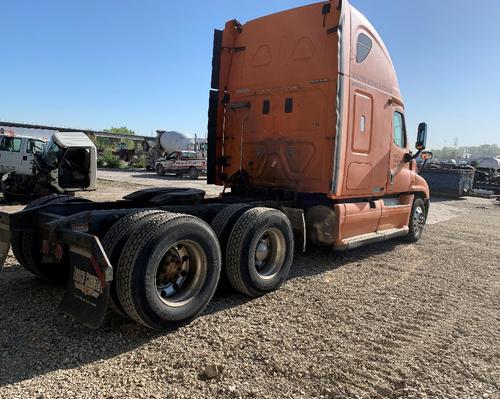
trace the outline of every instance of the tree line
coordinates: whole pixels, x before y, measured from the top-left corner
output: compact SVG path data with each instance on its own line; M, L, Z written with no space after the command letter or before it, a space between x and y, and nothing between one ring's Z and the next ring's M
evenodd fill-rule
M454 159L456 160L471 159L471 160L479 158L492 157L500 156L500 147L495 144L486 144L482 145L469 147L462 146L458 147L445 147L441 149L433 150L432 151L434 155L434 159L443 160L447 160Z

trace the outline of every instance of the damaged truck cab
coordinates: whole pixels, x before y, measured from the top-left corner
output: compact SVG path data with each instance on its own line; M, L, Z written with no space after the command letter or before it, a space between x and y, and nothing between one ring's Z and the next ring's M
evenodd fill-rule
M94 202L67 196L49 196L31 203L24 211L12 214L0 213L0 248L5 256L9 244L18 262L27 270L50 281L68 285L61 309L91 328L100 326L109 305L120 314L154 329L165 329L185 324L200 314L211 300L220 280L244 295L257 297L276 290L286 281L291 269L295 250L306 251L308 243L344 250L395 237L414 243L422 236L429 207L429 188L417 172L416 156L430 157L425 151L427 125L419 125L416 155L410 152L405 119L405 108L391 59L380 37L364 16L346 1L331 0L271 15L242 24L234 20L227 23L224 31L215 31L212 84L209 105L207 182L225 187L219 198L206 198L203 191L194 189L154 188L140 191L115 202Z

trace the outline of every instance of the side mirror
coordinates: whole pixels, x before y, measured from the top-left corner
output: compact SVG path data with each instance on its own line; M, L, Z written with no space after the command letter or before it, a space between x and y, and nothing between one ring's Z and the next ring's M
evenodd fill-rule
M433 158L433 153L429 151L423 151L420 156L421 156L422 160L427 161L432 160Z
M425 123L420 123L418 129L417 137L416 148L418 151L422 151L426 149L427 135L427 124Z

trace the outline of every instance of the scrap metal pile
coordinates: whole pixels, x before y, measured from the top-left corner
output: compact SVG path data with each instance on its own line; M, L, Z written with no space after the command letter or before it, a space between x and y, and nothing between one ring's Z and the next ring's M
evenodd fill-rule
M476 189L492 191L496 194L500 194L500 170L491 169L477 168L476 171L474 181L474 188Z

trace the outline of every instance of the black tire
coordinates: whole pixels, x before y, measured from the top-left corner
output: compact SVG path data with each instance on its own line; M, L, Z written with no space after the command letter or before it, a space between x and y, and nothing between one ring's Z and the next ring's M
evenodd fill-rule
M13 232L11 238L11 247L14 255L17 260L22 267L33 274L38 275L37 270L31 270L29 265L25 261L22 248L23 236L23 232ZM57 194L52 194L35 200L25 207L25 209L28 209L43 205L58 196Z
M225 260L227 245L232 228L236 222L244 212L252 208L252 206L245 204L234 204L228 206L219 212L211 222L211 226L218 238L222 254L222 264L221 275L219 283L219 288L222 292L232 287L228 278L225 265Z
M409 226L409 232L407 236L403 237L403 241L411 243L415 243L419 241L421 237L425 227L427 216L424 200L418 197L414 201L410 217Z
M111 306L112 310L121 315L128 318L128 317L119 300L116 288L116 280L118 273L119 258L125 245L132 233L150 218L163 212L159 210L143 210L134 212L122 218L115 223L106 234L102 242L103 247L113 268L113 280L110 285L110 290Z
M198 218L191 216L164 212L150 218L138 229L133 232L120 256L116 284L119 301L129 317L150 328L160 330L178 327L191 321L205 309L216 290L220 274L221 262L220 248L215 234L208 224ZM175 264L173 273L168 281L163 280L172 270L168 267ZM168 290L173 291L169 295Z
M16 238L12 237L12 246L16 248L15 255L22 267L39 277L55 285L65 285L68 279L70 269L67 260L63 260L57 263L42 263L42 255L40 249L40 245L41 239L36 230L31 230L20 233L16 233ZM36 200L29 204L25 209L30 209L39 206L53 204L61 204L66 202L75 201L75 198L69 196L53 194Z
M156 172L158 176L164 176L165 174L165 167L164 169L163 165L159 164L156 167Z
M191 179L198 179L199 177L199 172L197 168L192 166L192 167L189 168L188 173L188 177Z
M280 287L288 277L293 260L294 246L294 238L292 228L289 220L283 213L277 210L268 208L254 208L247 211L239 218L231 232L227 245L226 260L226 270L231 285L238 291L246 295L253 297L261 296L273 291ZM259 249L259 244L264 247Z

